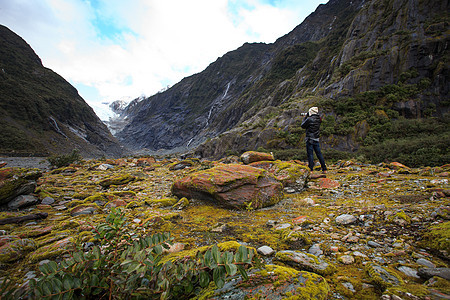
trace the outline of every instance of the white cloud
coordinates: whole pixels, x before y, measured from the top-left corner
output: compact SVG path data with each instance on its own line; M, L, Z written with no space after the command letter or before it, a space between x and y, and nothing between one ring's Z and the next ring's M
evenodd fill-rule
M270 4L265 0L131 0L127 1L117 0L3 0L0 4L0 21L26 40L41 58L45 66L51 68L77 87L86 101L98 112L101 102L114 100L125 97L137 97L143 94L150 95L162 89L168 84L172 85L184 77L203 70L206 66L227 52L236 49L245 42L271 42L292 30L297 25L322 1L296 0L275 1L276 5ZM97 89L95 95L81 92L82 86Z

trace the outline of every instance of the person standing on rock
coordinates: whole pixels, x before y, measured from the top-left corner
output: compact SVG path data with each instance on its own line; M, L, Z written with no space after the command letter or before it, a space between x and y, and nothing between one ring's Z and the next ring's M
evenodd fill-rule
M319 141L320 131L320 125L322 121L318 113L318 107L311 107L308 112L305 116L302 122L301 127L306 129L306 139L305 137L306 144L308 163L309 168L313 171L314 165L314 151L321 165L322 173L326 173L327 169L321 150Z

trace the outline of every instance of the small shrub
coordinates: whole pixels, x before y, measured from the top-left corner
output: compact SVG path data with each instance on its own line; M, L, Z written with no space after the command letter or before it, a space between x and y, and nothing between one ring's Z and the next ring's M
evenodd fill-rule
M64 155L54 155L50 157L47 159L51 166L58 168L69 166L71 164L76 162L80 162L82 159L81 155L80 155L78 150L74 149L70 154Z
M248 278L244 266L251 264L254 253L242 245L234 254L230 252L221 252L215 244L204 253L199 251L194 257L183 257L178 260L161 263L164 249L168 249L172 239L168 233L160 234L146 235L129 231L127 220L120 209L112 209L105 222L94 228L96 245L87 252L80 250L71 254L71 258L59 263L52 261L39 267L41 274L38 278L30 281L31 299L81 299L100 299L104 298L115 299L128 299L132 298L153 299L188 299L213 282L219 288L223 287L227 276L232 276L239 272L244 279Z

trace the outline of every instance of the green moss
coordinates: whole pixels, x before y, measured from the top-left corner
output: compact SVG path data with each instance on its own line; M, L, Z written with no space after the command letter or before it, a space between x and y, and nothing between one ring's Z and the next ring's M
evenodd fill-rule
M129 203L126 206L127 209L133 208L140 207L143 205L141 202L133 201Z
M99 184L100 185L104 188L107 188L113 185L123 185L131 182L136 180L136 177L129 174L121 174L123 175L118 175L112 176L100 181Z
M419 244L423 247L439 250L443 250L448 251L450 248L450 221L447 221L440 224L431 226L427 229L423 235L423 239Z
M286 230L281 233L281 238L283 242L285 242L290 243L299 241L303 242L303 244L307 245L311 245L312 243L311 237L309 233L303 233L299 231L294 231Z
M385 289L394 285L399 285L403 284L403 281L399 275L393 270L387 267L383 267L371 262L365 265L365 271L369 276L372 283L383 292Z
M19 178L14 180L4 182L0 189L0 204L2 204L2 201L12 198L15 194L15 191L21 186L27 183L29 181L23 178Z
M146 198L145 203L151 206L162 207L172 206L174 205L179 201L175 198L165 198L161 199L147 199Z
M95 203L83 203L85 204L81 204L74 207L68 210L69 214L71 214L74 210L79 208L82 207L92 207L98 210L101 210L100 206Z

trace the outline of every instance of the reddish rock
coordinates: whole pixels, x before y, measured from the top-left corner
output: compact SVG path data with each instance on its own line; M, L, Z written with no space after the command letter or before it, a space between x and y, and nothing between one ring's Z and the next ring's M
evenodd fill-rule
M95 206L89 206L81 205L71 209L70 214L72 215L70 216L75 216L87 214L92 214L98 210L99 209Z
M39 228L35 228L29 231L27 231L19 235L22 238L32 238L45 235L51 233L51 232L54 227L53 225L45 227Z
M401 169L410 169L410 168L398 162L391 162L389 165L389 167L396 170Z
M270 206L277 203L281 200L283 187L281 183L277 181L275 177L265 170L248 166L232 164L218 166L210 169L193 173L175 182L172 187L172 193L178 197L195 198L209 200L220 206L238 209L245 209L251 203L251 208L260 208Z
M52 207L51 205L43 204L40 204L36 205L36 208L40 210L51 209Z
M148 157L144 158L139 158L136 163L137 166L150 166L156 162L155 158L151 157Z
M19 237L15 235L3 235L5 236L0 236L0 247L6 244L19 239Z
M310 179L315 180L313 179L326 178L326 174L320 173L311 173L310 178Z
M123 200L117 199L119 200L114 200L110 202L106 205L107 208L116 207L126 206L127 204L127 202Z
M292 222L295 224L299 224L304 223L304 222L309 220L308 216L300 216L298 217L293 219Z
M449 177L449 172L444 172L437 174L437 176L442 177Z
M244 153L243 153L240 158L243 163L245 164L249 164L253 162L264 161L274 161L274 158L272 154L271 153L267 153L252 151L248 151Z
M327 178L319 178L316 182L315 180L315 185L312 186L312 188L317 189L332 189L340 187L340 183L338 181Z

